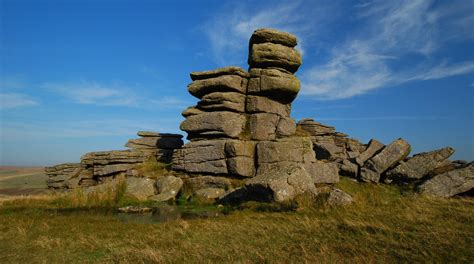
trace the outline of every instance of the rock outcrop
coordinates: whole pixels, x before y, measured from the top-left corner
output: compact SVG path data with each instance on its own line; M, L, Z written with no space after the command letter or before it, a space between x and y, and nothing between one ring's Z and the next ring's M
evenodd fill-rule
M88 192L102 189L109 185L125 182L128 194L137 198L164 202L173 201L178 196L206 203L253 200L275 202L291 201L300 195L324 196L329 206L350 204L352 197L333 186L342 175L355 178L362 182L382 183L413 184L420 193L437 196L448 197L471 191L474 187L473 163L463 162L453 162L448 159L455 151L449 147L408 157L412 146L402 138L385 145L374 138L365 144L312 119L302 119L297 124L291 116L291 105L300 91L300 80L294 75L302 63L301 54L296 50L297 38L293 35L272 29L257 29L252 35L249 42L248 71L235 66L190 73L192 82L188 85L188 92L199 100L195 105L187 108L181 113L185 119L179 127L187 133L188 142L183 146L182 135L140 131L137 139L130 139L125 146L130 149L87 153L82 156L80 163L68 163L46 168L49 187L53 189L87 188ZM147 161L171 164L172 172L151 179L146 175L141 175L137 167Z
M339 180L336 165L316 160L311 139L304 136L296 136L296 121L290 117L291 104L300 90L300 82L294 74L301 64L301 56L295 48L297 41L296 37L290 34L270 29L261 29L255 31L250 40L248 63L250 67L248 72L241 68L233 66L207 71L191 73L192 83L188 85L188 92L200 100L196 105L188 108L182 113L185 118L180 127L187 132L190 142L173 153L173 169L190 175L190 179L204 175L234 178L246 187L242 189L249 192L248 197L258 197L260 193L270 194L264 200L280 202L293 199L296 195L306 192L314 192L315 184L332 184ZM195 197L209 192L195 190ZM207 190L215 187L202 187Z
M174 149L179 148L183 145L182 135L176 134L162 134L154 132L140 131L137 134L141 137L137 139L130 139L125 146L131 149L126 150L119 150L95 152L87 153L81 157L81 163L74 163L62 164L45 168L48 179L47 183L49 188L56 189L72 189L80 187L88 187L103 183L119 176L144 176L136 174L135 166L146 161L156 161L164 163L170 163ZM130 185L136 184L132 178Z

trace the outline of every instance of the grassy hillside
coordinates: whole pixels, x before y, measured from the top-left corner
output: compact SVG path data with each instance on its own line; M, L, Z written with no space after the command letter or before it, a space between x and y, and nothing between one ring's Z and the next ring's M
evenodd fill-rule
M15 195L23 195L45 193L47 188L46 183L47 178L44 172L43 167L22 167L4 166L0 166L0 197Z
M472 263L474 259L474 199L437 199L417 196L390 186L356 183L344 178L338 186L354 196L355 204L347 207L334 209L305 207L295 211L271 211L272 207L258 206L245 206L220 217L210 219L176 220L162 223L146 224L135 222L123 222L112 213L94 210L90 211L77 211L72 203L59 203L58 198L47 196L35 200L27 199L4 202L0 207L0 263L21 262L73 263L93 261L98 262L152 263L156 262L177 263L218 262L268 262L272 263L331 262L363 263L382 262L449 262Z

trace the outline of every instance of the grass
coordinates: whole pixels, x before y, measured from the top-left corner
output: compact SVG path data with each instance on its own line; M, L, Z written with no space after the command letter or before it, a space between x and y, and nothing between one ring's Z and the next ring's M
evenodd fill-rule
M58 203L56 197L44 196L40 199L23 199L4 202L0 208L0 263L21 263L25 262L68 263L98 262L107 263L181 263L226 262L251 263L256 262L282 263L319 262L345 262L350 263L445 262L472 263L474 259L474 200L466 198L458 199L443 199L419 197L409 192L403 192L392 186L356 183L344 178L338 185L342 189L353 195L355 202L352 206L337 208L306 208L293 211L270 210L268 205L243 206L227 215L213 219L177 220L158 224L126 223L120 221L112 214L96 214L79 210L64 214L63 208L82 207L86 204Z
M172 175L174 172L170 170L170 169L172 165L171 163L164 163L156 161L156 159L150 159L146 161L137 165L136 166L135 168L141 176L147 176L145 177L156 179L163 176L164 175Z
M45 193L47 188L46 183L47 176L46 176L42 167L18 167L0 166L0 197L6 196L17 195L21 195L36 194Z

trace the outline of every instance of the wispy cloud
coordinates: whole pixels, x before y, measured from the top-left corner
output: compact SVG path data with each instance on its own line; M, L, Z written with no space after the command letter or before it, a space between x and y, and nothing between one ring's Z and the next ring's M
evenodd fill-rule
M41 86L45 88L79 104L84 104L106 106L118 106L142 108L155 108L159 109L172 108L184 108L187 104L187 102L177 97L169 96L160 97L156 99L139 95L131 88L115 84L105 84L94 81L86 81L82 80L75 83L46 83Z
M239 3L234 3L220 11L220 15L215 16L204 25L203 24L202 29L209 39L212 50L213 57L218 64L240 64L246 61L248 40L255 29L266 27L274 28L285 31L291 32L299 36L299 43L297 47L300 52L305 53L305 41L312 36L318 34L324 27L328 23L336 18L335 9L335 1L320 1L311 2L311 8L307 8L309 4L301 1L282 2L272 2L271 6L267 6L253 3L250 5Z
M467 61L455 64L440 62L430 58L446 41L461 37L470 38L469 34L462 36L457 33L465 28L473 15L465 10L474 11L473 5L466 2L456 1L458 6L434 6L433 1L427 0L408 0L406 1L375 1L367 2L358 15L360 19L365 20L368 29L360 31L358 36L349 39L341 45L333 49L330 58L325 64L316 65L302 73L302 90L304 94L313 95L320 99L341 99L363 94L379 88L401 84L406 82L439 79L474 72L474 61ZM403 57L417 55L422 59L409 64L414 69L408 69L404 67L395 70L392 65L399 62Z
M26 138L31 139L58 138L81 138L107 136L133 136L138 130L143 130L163 132L179 133L179 123L182 118L160 118L159 125L156 120L142 119L138 120L122 119L88 120L62 121L49 121L47 126L44 125L44 121L31 121L27 123L23 122L5 121L2 125L2 140L10 141L19 140Z
M34 106L39 104L39 102L32 98L28 95L19 93L0 93L0 109L4 110L5 109L9 109L23 107Z

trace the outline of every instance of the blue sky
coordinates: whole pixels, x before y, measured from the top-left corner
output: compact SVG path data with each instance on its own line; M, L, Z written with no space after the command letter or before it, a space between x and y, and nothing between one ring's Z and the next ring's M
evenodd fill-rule
M449 146L456 148L455 159L474 159L474 1L445 1L423 0L391 1L255 1L25 1L0 0L0 148L1 165L50 165L58 163L79 161L81 155L88 151L122 149L128 138L134 138L137 130L150 130L162 132L180 132L181 110L197 102L186 90L190 72L232 65L246 68L248 40L253 30L262 27L271 27L292 32L300 38L298 48L303 54L303 64L297 74L302 82L302 90L293 105L292 116L297 119L311 117L365 142L375 137L386 144L401 136L412 144L413 153Z

